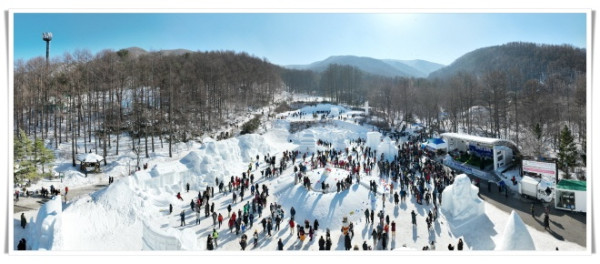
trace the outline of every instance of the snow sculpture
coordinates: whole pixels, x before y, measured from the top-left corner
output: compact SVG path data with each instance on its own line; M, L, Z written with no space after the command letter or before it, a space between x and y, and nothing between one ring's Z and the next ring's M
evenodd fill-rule
M314 135L311 131L303 131L305 132L301 134L300 139L300 143L298 149L299 153L305 153L309 154L312 153L316 153L316 141Z
M442 194L442 204L441 209L444 214L454 220L467 220L484 214L484 203L478 196L478 188L472 185L469 177L465 174L459 174L455 179L453 184L445 188Z
M398 153L398 149L395 145L395 141L391 141L390 137L385 137L383 141L379 145L378 143L377 152L378 157L383 153L385 159L391 162Z
M330 113L329 116L335 118L337 118L339 115L339 109L336 107L331 107Z
M536 250L535 245L533 240L526 226L523 221L517 213L513 210L510 215L505 227L502 239L497 249L500 250Z
M32 248L33 250L37 250L42 249L51 250L52 248L54 237L54 228L56 220L59 218L62 212L62 195L57 195L40 207L36 219L33 229L35 234L39 234L39 239L33 243Z
M377 132L367 132L367 137L366 146L370 147L372 150L376 150L380 143L381 139L381 133Z
M332 142L332 147L337 150L344 150L346 147L347 146L345 140L342 136L338 137Z

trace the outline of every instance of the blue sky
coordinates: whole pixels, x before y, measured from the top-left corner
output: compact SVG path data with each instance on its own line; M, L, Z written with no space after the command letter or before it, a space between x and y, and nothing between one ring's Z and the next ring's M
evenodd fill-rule
M586 49L586 13L388 13L159 13L14 13L14 60L45 56L45 45L41 37L42 32L51 31L54 36L51 45L51 57L61 56L66 52L72 52L78 49L87 49L94 53L104 49L115 50L135 46L148 50L174 49L181 48L194 51L227 50L242 51L280 65L305 64L321 60L333 55L350 55L365 56L382 59L422 59L447 65L462 55L475 49L517 41L551 44L567 44Z

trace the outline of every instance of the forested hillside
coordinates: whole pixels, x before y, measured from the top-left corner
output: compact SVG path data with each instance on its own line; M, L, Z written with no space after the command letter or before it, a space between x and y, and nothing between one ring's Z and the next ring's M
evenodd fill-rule
M558 151L561 131L566 125L576 138L581 155L579 161L584 163L586 123L586 51L568 46L542 45L529 43L510 43L505 45L480 49L464 55L449 66L432 73L429 78L386 77L368 74L352 66L331 65L323 73L295 70L284 70L283 80L292 91L327 96L335 102L359 105L368 100L370 106L381 113L385 119L393 124L404 121L418 120L435 132L453 131L510 139L523 147L524 155L541 156Z
M278 66L246 54L227 51L203 52L142 52L136 48L133 56L128 49L116 51L106 50L94 55L87 51L76 51L49 62L40 57L25 61L16 61L14 73L14 132L21 130L33 138L51 139L54 145L83 138L85 142L94 142L94 149L102 149L104 156L112 141L117 145L110 148L117 156L120 149L118 137L123 133L127 133L135 139L150 137L153 143L155 136L170 142L186 141L223 125L241 113L264 106L273 101L282 86ZM85 146L84 152L88 152L93 146ZM73 163L75 163L75 146L73 146ZM146 145L146 157L149 150Z
M466 54L455 60L452 64L431 73L428 78L448 78L460 72L468 72L476 76L482 76L487 72L514 68L518 69L523 78L543 80L549 77L550 74L557 74L564 78L573 77L574 74L581 73L586 71L586 50L566 45L545 45L530 43L514 42L503 45L481 48Z

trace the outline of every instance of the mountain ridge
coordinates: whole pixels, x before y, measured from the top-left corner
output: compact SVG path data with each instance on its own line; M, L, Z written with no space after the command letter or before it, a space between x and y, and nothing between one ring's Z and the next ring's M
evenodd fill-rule
M318 72L322 72L331 64L348 65L353 66L367 73L389 77L412 77L425 78L430 72L442 68L444 65L423 60L405 60L383 59L377 59L368 57L349 55L334 55L323 60L304 65L285 65L284 67L289 69L310 70Z

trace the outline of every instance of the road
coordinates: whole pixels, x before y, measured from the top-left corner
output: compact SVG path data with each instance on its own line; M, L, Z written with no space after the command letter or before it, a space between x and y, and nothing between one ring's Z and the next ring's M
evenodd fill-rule
M572 212L563 210L555 209L553 202L546 204L526 198L521 197L518 193L509 193L507 198L503 192L499 193L497 185L493 184L489 192L486 184L483 180L480 187L479 197L485 201L506 212L509 213L513 210L517 213L526 224L542 232L548 232L557 239L563 241L570 241L586 248L587 231L586 233L586 213L576 212ZM550 231L544 230L543 223L544 205L548 205L549 211L550 227ZM534 216L531 215L531 205L534 204Z
M30 197L20 197L19 200L14 202L14 214L21 213L19 212L38 210L43 204L49 200L49 198L43 198L40 196L32 196ZM67 198L68 200L76 199L80 197L94 192L108 186L108 184L97 184L95 185L82 187L80 188L70 188Z

